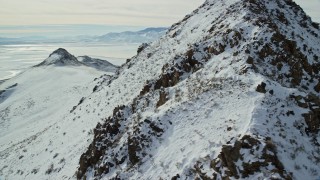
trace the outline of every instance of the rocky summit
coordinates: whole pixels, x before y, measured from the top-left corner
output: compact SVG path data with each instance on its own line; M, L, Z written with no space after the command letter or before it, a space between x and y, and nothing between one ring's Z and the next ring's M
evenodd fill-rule
M72 65L74 66L81 65L81 64L77 59L76 57L72 55L66 50L62 48L59 48L49 55L49 57L39 64L35 66L37 67L42 66L54 65L59 66Z

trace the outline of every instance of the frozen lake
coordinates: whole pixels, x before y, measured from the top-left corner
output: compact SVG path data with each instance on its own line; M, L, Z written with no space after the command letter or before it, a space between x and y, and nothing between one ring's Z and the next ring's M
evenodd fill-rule
M0 80L7 79L12 77L29 67L37 64L41 62L45 59L55 50L59 48L64 48L68 51L75 56L87 55L91 57L107 60L113 64L120 65L124 63L126 59L130 58L136 54L137 49L140 44L115 44L93 43L52 43L50 44L30 44L8 45L0 45Z

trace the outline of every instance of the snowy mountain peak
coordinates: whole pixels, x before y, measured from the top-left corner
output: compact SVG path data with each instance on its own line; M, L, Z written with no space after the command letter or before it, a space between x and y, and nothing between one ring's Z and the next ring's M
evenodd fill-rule
M191 14L172 26L164 37L148 45L122 67L115 78L100 85L99 92L91 97L105 109L106 116L103 122L98 124L94 130L94 139L80 159L77 175L79 179L211 179L315 179L320 176L319 156L320 104L319 43L320 31L319 26L310 19L297 4L290 0L242 0L208 0ZM99 94L107 94L104 101ZM80 111L75 116L85 116ZM83 103L82 107L90 106Z
M56 55L58 55L65 58L72 58L72 56L66 49L62 48L58 48L58 49L54 51L54 52L49 55L49 57Z
M50 65L63 66L69 65L76 66L81 65L81 62L78 61L76 57L72 55L66 50L62 48L59 48L49 55L49 57L39 64L35 66L37 67L40 66L46 66Z
M114 73L118 70L119 67L114 65L109 62L108 61L95 58L92 58L88 56L80 56L76 58L75 56L69 53L66 49L60 48L59 48L49 55L49 57L39 64L34 67L49 66L49 65L62 66L86 66L102 71Z

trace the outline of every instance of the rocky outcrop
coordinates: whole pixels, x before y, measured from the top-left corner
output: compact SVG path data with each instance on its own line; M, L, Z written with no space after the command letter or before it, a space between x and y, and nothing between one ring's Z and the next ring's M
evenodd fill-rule
M149 46L149 44L148 43L144 43L142 44L138 47L137 52L138 54L143 51L143 50Z
M292 179L290 173L286 172L283 165L277 156L277 149L275 144L273 144L272 139L268 137L263 140L259 138L255 138L250 135L245 135L240 139L235 141L233 145L224 145L220 153L217 158L207 162L198 161L194 167L194 171L196 175L203 179L228 179L232 178L239 179L250 179L250 176L259 173L263 173L263 177L270 177L278 175L283 179ZM202 173L202 169L205 165L205 163L210 163L210 167L215 171L210 177L206 174ZM248 160L248 156L253 157Z
M160 90L159 93L159 101L157 103L157 107L159 107L165 104L168 100L167 96L169 95L164 91L166 90Z
M297 96L293 95L290 97L294 98L299 107L310 110L308 111L310 112L306 113L302 114L306 123L307 127L305 130L307 134L311 133L315 133L317 134L320 130L320 97L312 93L308 95L304 97L305 96Z
M318 83L314 88L314 89L316 92L320 93L320 80Z
M125 121L124 112L126 108L125 106L121 106L114 109L113 116L105 120L109 123L101 124L99 123L96 127L94 131L94 140L90 145L87 151L81 156L79 164L80 164L79 168L77 172L77 178L80 179L84 176L88 168L93 168L97 169L94 176L98 176L109 172L110 168L116 165L123 164L123 159L127 158L125 156L121 157L116 156L114 157L109 157L112 159L116 157L114 165L110 162L105 164L105 163L100 164L105 152L116 140L120 132L120 128L123 121ZM132 143L128 143L128 146L132 145Z
M256 91L262 93L266 93L267 92L266 87L266 83L263 82L257 86Z
M130 106L120 106L115 108L112 116L106 119L103 124L98 124L94 131L94 139L85 153L81 156L77 173L77 178L82 179L86 177L85 173L90 169L94 172L94 177L103 177L103 175L107 174L111 171L117 171L119 175L127 172L117 169L120 166L127 166L128 171L141 163L144 158L148 157L151 145L157 141L164 133L164 122L156 122L146 118L141 117L141 112L137 112L135 109L145 107L148 102L149 102L148 97L141 97L134 100ZM112 151L115 147L119 150L116 152ZM126 127L132 126L130 130ZM120 141L125 143L119 143ZM108 156L104 155L108 154Z

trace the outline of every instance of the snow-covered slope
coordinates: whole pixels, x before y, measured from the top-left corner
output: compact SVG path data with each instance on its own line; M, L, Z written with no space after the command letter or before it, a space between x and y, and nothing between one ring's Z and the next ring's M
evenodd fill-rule
M96 77L110 77L114 72L99 71L93 68L82 65L73 66L76 64L67 62L78 62L72 56L66 55L73 58L54 58L55 62L59 64L43 65L48 62L48 58L41 66L31 68L15 77L0 84L0 179L64 179L73 175L80 156L86 148L92 138L90 130L96 125L99 119L89 119L85 121L79 119L80 117L72 119L65 118L76 109L77 105L88 100L84 98L92 93L94 88L99 81ZM60 172L52 176L51 171ZM61 65L61 59L64 63L64 66ZM51 58L57 55L51 55L49 59Z
M141 52L122 67L115 78L100 85L95 93L90 96L91 100L81 105L82 110L76 110L74 115L68 118L81 116L81 119L104 118L104 122L97 125L94 131L94 139L87 151L81 157L77 174L77 178L128 179L182 179L239 178L248 179L269 178L292 179L315 179L320 176L319 125L319 85L320 30L318 24L311 22L310 18L291 0L276 1L250 0L207 0L204 4L180 22L172 26L165 36L145 47ZM94 114L93 109L99 109Z

